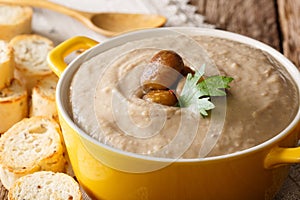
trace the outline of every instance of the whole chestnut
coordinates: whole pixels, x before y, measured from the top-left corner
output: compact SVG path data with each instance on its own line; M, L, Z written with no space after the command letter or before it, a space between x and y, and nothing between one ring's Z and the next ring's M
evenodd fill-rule
M144 101L145 100L151 102L157 103L168 106L172 106L176 105L177 101L177 98L175 94L170 90L152 90L143 96Z
M184 64L182 59L176 52L168 50L161 50L152 57L149 64L146 66L142 74L141 79L141 83L143 87L144 92L148 92L150 90L161 90L169 88L174 84L180 74L180 73L184 68Z

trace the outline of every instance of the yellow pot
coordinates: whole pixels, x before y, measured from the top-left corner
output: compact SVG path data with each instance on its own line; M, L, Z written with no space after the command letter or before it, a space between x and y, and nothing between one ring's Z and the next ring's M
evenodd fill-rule
M180 159L176 160L147 157L126 152L109 147L95 140L78 127L72 120L69 104L69 90L72 77L82 63L100 53L112 48L130 41L169 34L175 31L187 34L209 35L233 40L254 46L268 52L284 65L300 89L300 76L297 68L280 53L268 46L250 38L233 33L217 30L194 28L173 28L169 29L155 29L136 32L117 37L101 44L84 37L75 37L57 46L49 55L48 60L52 69L61 77L58 84L56 98L60 121L67 149L73 169L78 180L87 193L94 199L121 200L148 199L146 200L191 199L218 200L222 199L229 200L247 200L272 199L281 186L288 173L289 163L300 163L300 147L296 147L298 140L300 112L298 112L294 120L279 134L273 138L255 147L228 155L198 159ZM71 52L79 49L88 49L68 66L64 62L64 58Z

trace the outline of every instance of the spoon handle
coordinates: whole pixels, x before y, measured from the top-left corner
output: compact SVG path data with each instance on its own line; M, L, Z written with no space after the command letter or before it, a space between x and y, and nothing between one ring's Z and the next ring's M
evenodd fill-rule
M3 3L13 5L29 6L36 7L44 8L59 12L70 16L77 19L86 24L89 24L90 22L90 18L92 15L93 14L85 13L69 8L65 7L66 6L56 4L52 2L45 0L0 0L0 3Z

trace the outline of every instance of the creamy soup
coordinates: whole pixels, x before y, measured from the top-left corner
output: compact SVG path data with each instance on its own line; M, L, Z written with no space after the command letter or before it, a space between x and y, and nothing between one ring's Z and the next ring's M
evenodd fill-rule
M91 136L103 143L121 150L150 156L174 158L193 158L214 156L227 154L243 150L259 144L273 137L284 129L291 121L295 117L299 104L297 88L285 69L273 58L266 53L260 50L247 45L225 39L203 36L194 36L190 37L178 35L145 39L127 43L104 52L83 63L74 76L71 86L70 99L74 122ZM182 108L175 106L166 106L146 101L141 98L141 74L153 55L162 49L168 49L177 52L182 58L185 65L195 70L205 64L205 76L218 75L230 76L234 79L230 84L226 97L212 97L211 101L216 105L206 118L186 108Z

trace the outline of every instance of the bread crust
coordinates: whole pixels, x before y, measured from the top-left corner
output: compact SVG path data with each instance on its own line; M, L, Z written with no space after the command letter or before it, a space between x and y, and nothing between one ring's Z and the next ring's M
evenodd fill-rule
M32 32L32 28L31 24L32 20L33 10L31 7L25 6L20 6L6 5L0 4L0 8L3 12L0 12L0 17L4 18L9 16L4 16L4 13L11 12L15 12L17 16L16 20L10 21L9 19L5 20L11 22L9 23L0 23L0 39L3 40L9 41L10 40L14 37L21 34L28 34Z
M0 179L5 188L8 190L17 179L25 175L38 171L44 171L65 172L66 160L64 157L65 151L59 125L51 118L42 117L36 116L38 117L25 118L10 128L0 139Z
M11 82L14 77L14 70L15 66L13 50L5 41L0 40L0 90L10 85Z
M49 52L53 49L54 45L52 41L45 37L39 35L33 34L25 34L23 35L19 35L15 37L11 40L9 44L13 47L14 51L14 57L16 65L15 66L14 76L21 81L21 83L25 85L27 89L28 94L31 94L32 89L39 81L53 73L49 67L47 61L47 56Z
M56 107L55 96L56 86L58 81L58 77L54 74L51 74L43 79L43 80L38 81L37 85L33 88L32 93L30 112L30 117L35 116L46 116L51 117L56 120L58 120L58 115Z
M47 171L43 171L41 172L36 172L32 174L22 177L15 182L10 190L9 189L8 198L10 200L21 200L28 199L32 200L37 199L35 200L46 199L63 199L82 200L82 196L79 187L78 183L71 177L66 174L62 173L55 173Z
M18 80L14 79L11 83L11 85L7 87L0 90L0 123L1 121L0 129L0 133L3 133L16 123L21 120L28 115L28 98L26 89L24 88Z

